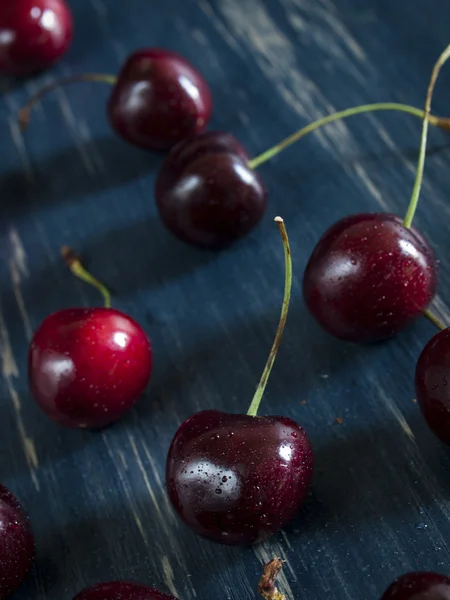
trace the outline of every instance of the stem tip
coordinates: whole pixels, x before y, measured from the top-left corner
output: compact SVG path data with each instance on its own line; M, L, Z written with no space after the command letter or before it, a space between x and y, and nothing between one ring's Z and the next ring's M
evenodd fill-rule
M278 557L273 559L265 565L264 570L258 585L258 593L266 600L286 600L286 596L279 592L276 586L276 580L282 568L282 566L285 561Z

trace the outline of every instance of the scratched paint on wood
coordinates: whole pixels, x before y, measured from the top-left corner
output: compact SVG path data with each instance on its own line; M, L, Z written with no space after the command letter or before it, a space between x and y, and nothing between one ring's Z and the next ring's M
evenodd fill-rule
M313 119L349 106L376 101L404 101L421 107L432 64L448 41L449 5L438 0L424 18L418 0L407 3L361 0L225 0L171 1L154 5L143 0L121 3L105 0L72 1L79 34L69 54L53 71L19 85L2 81L0 135L2 198L0 209L0 338L2 425L0 480L20 497L32 516L38 547L36 566L16 599L69 600L83 587L101 580L133 579L154 584L185 599L254 598L261 564L278 554L286 560L280 584L290 600L377 598L395 575L414 568L445 570L449 560L450 458L419 418L412 382L415 361L434 329L423 320L392 342L375 347L355 347L331 339L310 320L299 294L302 270L317 239L327 226L348 213L370 210L404 212L412 189L421 123L411 116L377 113L329 125L260 169L271 193L268 214L260 228L227 252L208 256L171 238L157 220L153 203L153 181L161 158L126 146L109 131L104 108L109 89L84 83L60 90L36 107L28 133L22 135L16 123L17 110L40 85L79 71L116 72L127 53L141 46L166 45L191 58L210 83L215 97L214 128L231 130L255 155ZM316 476L310 498L296 519L277 536L256 548L227 548L197 538L175 518L164 491L165 451L178 425L195 410L210 408L245 411L269 351L277 322L283 282L283 254L272 220L277 213L285 218L290 233L295 272L293 301L284 340L262 408L267 414L285 414L307 427L316 453ZM100 434L60 430L45 419L30 398L26 380L27 345L33 331L47 314L65 306L98 304L96 293L72 278L60 261L59 250L64 243L76 248L115 291L114 304L140 321L153 340L156 364L151 384L140 405L124 421ZM441 257L441 281L435 307L443 320L450 321L450 273L448 225L449 145L446 135L433 130L417 224ZM444 114L448 108L443 83L435 95L434 112Z

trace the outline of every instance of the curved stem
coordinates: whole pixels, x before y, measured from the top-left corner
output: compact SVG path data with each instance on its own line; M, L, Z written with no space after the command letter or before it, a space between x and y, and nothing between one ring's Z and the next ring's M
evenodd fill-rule
M264 570L258 585L258 593L266 600L286 600L286 596L279 592L276 586L276 580L281 570L284 561L279 558L274 558L264 566Z
M111 85L115 84L117 80L116 76L104 74L88 73L86 74L74 75L54 81L44 86L31 96L27 103L19 112L18 118L21 131L24 131L28 126L30 117L30 113L32 109L44 96L61 87L73 83L83 81L87 81L103 83Z
M73 274L81 280L89 284L98 290L103 296L105 308L111 308L111 296L109 291L104 284L103 284L88 272L83 266L79 257L71 249L65 246L60 250L63 258Z
M292 267L291 254L288 236L282 217L276 217L275 221L278 225L284 248L285 264L285 284L282 308L276 336L262 375L249 408L247 415L252 416L256 416L259 408L260 403L266 387L281 341L286 322L288 312L291 293L292 281Z
M423 311L424 316L426 316L438 329L442 330L447 329L447 328L443 322L435 315L428 309L427 309Z
M317 120L284 139L283 141L249 161L249 167L255 169L278 154L285 149L299 140L306 135L316 130L322 126L341 119L364 113L376 111L398 111L407 113L420 118L424 118L425 111L408 105L396 103L376 103L372 104L361 105L337 112ZM450 119L446 118L440 118L429 114L428 120L431 124L438 126L444 129L450 129Z
M423 177L424 168L426 153L428 126L428 118L431 108L431 102L434 89L440 70L450 56L450 45L448 45L434 65L428 88L426 97L422 131L420 148L417 167L416 177L410 202L403 224L406 228L410 228L416 211L420 194Z

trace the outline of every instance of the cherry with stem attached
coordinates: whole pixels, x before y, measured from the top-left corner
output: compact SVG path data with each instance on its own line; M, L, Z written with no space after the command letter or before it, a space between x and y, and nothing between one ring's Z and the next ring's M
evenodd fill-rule
M114 423L133 407L148 385L152 368L152 348L146 333L137 322L121 311L111 308L111 299L108 289L86 270L77 256L67 248L63 248L63 256L74 275L98 289L104 299L104 307L86 308L71 308L58 311L47 317L35 332L29 347L28 372L29 384L32 395L45 414L55 421L68 427L98 429Z
M447 50L439 59L434 67L427 93L417 171L410 203L403 222L395 215L387 213L357 214L342 219L325 232L317 244L308 262L303 279L303 295L309 310L323 328L336 337L353 342L374 342L394 335L424 313L439 326L439 321L427 309L435 295L438 278L437 262L433 251L424 238L411 227L418 203L423 176L431 100L435 82L439 71L447 55Z
M73 34L73 23L71 11L65 0L7 0L0 3L0 72L7 75L16 76L28 75L49 67L59 60L67 50L72 40Z
M171 443L166 462L166 484L170 500L179 517L197 534L223 544L236 545L251 544L259 541L278 530L296 514L305 498L312 478L313 453L306 431L292 420L281 416L256 416L279 347L287 316L291 290L292 268L288 238L283 221L279 216L276 220L283 240L286 270L284 298L276 337L260 381L247 414L232 414L214 410L206 410L195 413L180 426Z
M70 76L45 86L33 96L19 114L19 120L23 130L27 127L31 109L46 94L67 84L81 81L100 82L114 86L107 105L107 114L113 130L122 138L131 144L151 150L164 150L185 139L199 133L205 129L212 112L212 98L208 85L203 77L190 62L175 52L159 48L150 48L134 52L127 60L117 76L93 73Z
M183 141L172 149L161 168L156 181L155 192L156 205L163 223L175 236L187 243L204 248L219 249L227 246L249 233L263 219L267 206L267 193L262 179L254 170L310 133L327 124L356 115L376 111L400 111L423 119L424 111L404 104L388 103L379 103L353 107L324 117L304 127L270 149L251 160L243 147L231 134L222 132L208 132ZM429 122L444 129L450 129L450 120L429 115Z

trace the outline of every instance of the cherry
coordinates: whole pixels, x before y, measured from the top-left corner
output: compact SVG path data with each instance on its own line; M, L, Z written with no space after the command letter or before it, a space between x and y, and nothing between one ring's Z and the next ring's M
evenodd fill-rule
M418 202L423 175L431 100L438 73L450 54L450 45L435 64L426 96L421 142L416 177L410 202L403 224L396 215L379 213L354 215L343 219L330 228L320 239L309 260L303 277L303 293L306 304L316 319L329 333L345 340L365 342L381 340L398 332L423 313L436 322L435 317L426 310L436 291L437 281L437 263L433 252L422 236L411 228Z
M44 95L62 85L78 81L93 81L111 84L113 88L107 106L107 112L111 126L123 139L134 145L153 150L162 150L170 148L178 142L202 132L208 123L212 110L212 98L208 85L200 73L186 59L172 51L158 48L151 48L135 52L127 60L117 77L103 74L83 74L63 79L44 87L34 95L20 113L21 128L26 128L32 106Z
M4 486L0 484L0 598L4 598L15 591L21 584L29 570L33 561L35 548L33 536L28 517L15 496Z
M0 72L15 76L22 76L48 67L61 58L68 48L72 40L73 26L71 11L65 0L6 0L1 3L0 10Z
M131 582L113 581L114 582L101 583L85 589L78 594L73 600L177 600L174 596L166 594L155 589L141 584Z
M415 381L416 397L424 418L435 435L450 446L450 391L449 387L450 379L450 329L445 329L433 337L424 348L417 362L415 374Z
M295 515L306 496L312 475L313 453L305 430L292 420L282 416L261 417L256 415L279 346L287 315L292 277L289 244L282 220L277 218L285 248L286 274L285 292L280 322L275 340L260 382L247 414L231 414L214 410L199 411L183 423L175 434L168 453L166 467L166 484L170 501L181 519L199 535L229 545L250 544L260 541L280 528Z
M232 135L219 132L212 132L186 140L173 148L164 162L156 182L155 192L156 204L162 220L171 232L184 241L205 248L223 248L246 234L258 224L265 212L267 204L267 194L261 179L248 165L248 156L240 144Z
M325 117L305 127L270 149L251 160L242 145L230 134L222 132L208 132L186 140L173 148L162 165L156 181L155 190L156 204L163 222L171 232L183 241L206 248L223 248L249 232L259 223L265 212L267 204L267 195L262 181L253 170L309 133L328 123L357 114L378 110L396 110L423 117L424 111L406 105L391 103L383 103L354 107ZM450 128L448 120L429 116L429 122L444 129Z
M53 420L68 427L77 428L99 428L115 422L134 405L148 384L152 367L152 352L150 343L144 331L139 324L123 312L110 308L109 295L106 295L106 308L74 308L62 310L47 317L34 334L29 349L29 383L31 392L39 406ZM104 288L83 270L78 260L70 255L71 267L78 275L94 284L104 293Z
M386 591L380 600L450 600L450 578L441 574L430 572L412 572L399 577Z
M363 342L377 341L395 334L423 313L435 294L437 282L437 264L433 252L419 232L404 227L399 217L385 213L353 215L340 220L327 231L318 242L304 272L303 291L306 304L318 322L331 334L345 340Z

